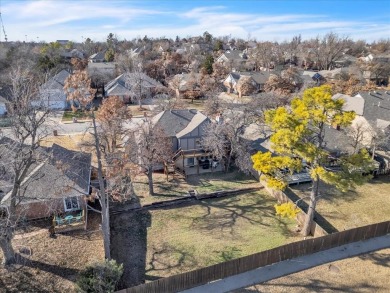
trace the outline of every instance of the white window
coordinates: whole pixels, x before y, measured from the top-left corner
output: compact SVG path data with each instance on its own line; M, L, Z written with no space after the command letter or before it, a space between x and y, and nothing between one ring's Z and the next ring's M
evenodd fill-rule
M77 197L69 197L64 199L64 203L65 211L68 211L79 210L80 208L79 204L78 199Z

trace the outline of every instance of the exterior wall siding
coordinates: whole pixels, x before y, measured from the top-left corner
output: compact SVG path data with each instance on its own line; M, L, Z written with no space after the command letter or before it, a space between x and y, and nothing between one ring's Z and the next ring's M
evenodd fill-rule
M64 201L62 197L58 199L36 202L31 202L19 205L17 208L17 213L19 217L24 218L29 220L42 218L51 217L55 213L62 214L60 213L65 213ZM83 197L78 197L79 203L81 209L84 209L86 205Z

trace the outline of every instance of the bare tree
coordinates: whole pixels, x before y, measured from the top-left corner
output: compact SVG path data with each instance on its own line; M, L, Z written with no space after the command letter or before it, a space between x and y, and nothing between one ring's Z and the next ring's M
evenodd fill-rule
M268 72L274 63L276 59L275 50L275 44L274 44L270 42L259 42L254 50L253 49L252 57L253 63L254 61L255 70L260 70L260 66L266 68Z
M148 175L149 194L154 196L153 179L153 170L154 170L162 166L163 162L171 160L173 153L173 147L171 138L166 136L164 131L159 125L154 125L151 120L146 118L134 131L127 142L127 151L129 159L132 163L136 165L144 171Z
M337 93L341 93L353 96L354 95L358 93L363 87L362 81L354 74L348 73L342 73L335 76L335 80L331 84L333 92Z
M281 44L283 51L284 49L285 56L286 56L288 60L290 65L294 63L296 63L298 54L300 49L301 39L301 35L297 35L299 36L294 36L291 40L291 41Z
M7 170L9 172L0 172L0 178L8 174L12 183L7 194L9 204L2 207L0 222L0 246L3 252L4 258L3 263L7 265L15 263L15 256L11 241L14 235L14 231L18 224L20 215L17 209L22 199L21 186L32 166L40 160L38 149L41 141L47 134L44 124L50 112L42 106L39 111L31 106L31 102L38 99L38 85L36 77L31 71L18 68L14 69L11 76L12 84L12 90L11 99L9 102L9 114L11 121L11 131L14 143L3 146L2 150L0 164L3 170Z
M323 38L318 37L311 41L312 51L314 53L318 68L321 70L331 70L334 66L334 61L341 57L344 51L344 50L348 48L349 41L349 37L341 37L337 34L332 32L327 34Z
M211 152L217 159L225 161L225 171L228 172L233 159L234 159L236 166L242 171L248 173L251 168L252 164L250 159L248 142L243 137L244 132L246 127L253 122L255 117L251 115L246 109L239 111L226 111L219 123L210 124L205 130L204 136L201 142L203 148Z
M110 233L109 210L110 198L106 189L103 170L103 154L102 156L100 137L93 107L92 106L90 114L92 119L93 130L92 128L92 134L94 138L94 149L96 153L98 166L97 167L99 187L95 195L98 199L101 206L102 224L102 229L104 245L105 259L111 259L110 248ZM70 101L77 104L78 108L85 110L92 102L96 90L93 90L90 86L90 80L86 72L74 71L74 73L68 77L65 83L64 89L68 94L67 98Z
M115 57L117 74L121 74L127 72L132 72L142 61L139 57L131 56L131 55L127 53L124 53L120 54L116 54Z
M108 153L115 153L117 147L118 141L122 141L127 132L124 125L125 122L129 122L132 116L130 111L128 108L118 96L112 96L102 101L104 102L96 113L96 119L99 123L99 134L101 138L101 141L104 145Z
M251 76L246 76L242 75L238 81L236 86L239 97L240 98L244 96L250 95L253 94L256 90L256 84L254 80L253 80Z
M275 74L271 74L270 77L266 83L264 87L264 90L268 92L274 92L282 95L286 95L290 94L295 91L298 87L298 85L294 84L294 81L289 78L286 78L281 75Z
M142 100L146 98L151 97L161 89L162 85L145 74L143 70L142 66L136 66L132 72L124 74L125 81L129 90L130 90L130 94L132 98L138 101L139 108L142 109Z
M204 111L203 111L206 116L214 116L220 113L222 113L227 109L227 105L226 102L219 98L218 94L214 94L216 95L210 95L207 99L204 104Z

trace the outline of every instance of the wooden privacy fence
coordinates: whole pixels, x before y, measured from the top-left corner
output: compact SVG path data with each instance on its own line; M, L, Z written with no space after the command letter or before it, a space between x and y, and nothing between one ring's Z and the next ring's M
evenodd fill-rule
M169 293L181 291L206 284L210 282L242 273L282 261L307 255L337 247L343 245L385 235L390 233L390 221L388 221L356 228L316 238L313 238L291 243L272 249L243 257L229 261L168 277L134 287L118 291L118 293Z

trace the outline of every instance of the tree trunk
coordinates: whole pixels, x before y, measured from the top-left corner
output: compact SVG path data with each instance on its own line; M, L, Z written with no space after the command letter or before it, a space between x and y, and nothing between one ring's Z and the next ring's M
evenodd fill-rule
M153 169L154 168L150 167L149 166L147 175L148 179L149 193L149 195L153 196L154 195L153 178Z
M3 253L3 259L4 257L2 264L6 266L9 265L14 264L16 260L15 258L15 254L13 249L11 241L12 237L1 237L0 240L0 246Z
M315 211L318 195L319 179L317 175L316 177L313 181L312 188L310 195L310 201L309 206L302 231L303 236L307 236L310 235L311 229L313 222Z
M98 169L99 193L99 199L101 204L102 224L102 231L103 235L104 245L105 258L109 260L111 259L110 248L110 239L109 206L109 201L108 196L106 192L105 187L103 176L103 169L101 159L101 155L99 138L97 132L96 122L95 117L92 111L92 118L94 133L96 156L97 154Z
M111 259L110 242L110 227L109 208L109 202L108 200L105 202L101 201L102 215L102 229L104 244L104 248L105 258L109 260Z

